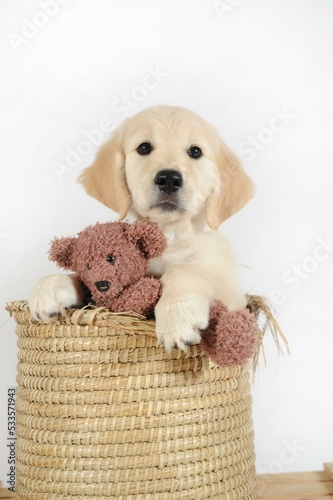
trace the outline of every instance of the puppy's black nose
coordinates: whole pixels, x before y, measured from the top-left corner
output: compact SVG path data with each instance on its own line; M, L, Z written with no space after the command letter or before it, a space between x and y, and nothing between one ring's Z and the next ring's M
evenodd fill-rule
M183 186L183 178L180 172L171 169L167 169L158 172L155 177L154 182L159 188L159 190L167 194L168 195L175 192Z
M99 281L95 283L95 285L99 292L104 292L108 291L110 287L110 283L108 281L104 280L105 281Z

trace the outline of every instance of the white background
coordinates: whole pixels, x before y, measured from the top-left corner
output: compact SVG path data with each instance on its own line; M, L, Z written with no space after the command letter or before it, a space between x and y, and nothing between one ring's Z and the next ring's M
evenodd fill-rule
M8 469L6 451L6 389L16 383L16 341L13 321L4 309L6 301L26 299L36 279L59 270L47 259L49 240L55 235L72 235L90 223L114 219L116 215L86 195L76 179L81 169L91 162L97 149L96 139L105 140L109 134L95 131L102 126L117 126L123 117L154 104L180 105L192 109L217 127L225 140L238 154L257 187L256 198L221 228L230 240L239 263L241 278L246 291L271 297L292 352L292 356L279 357L272 341L268 337L265 343L268 366L261 365L253 392L258 472L277 472L321 469L324 461L333 461L332 331L333 193L332 155L333 67L332 63L333 5L329 0L228 0L216 2L206 0L122 0L77 0L21 1L0 3L1 141L0 250L1 268L0 312L1 338L0 361L0 479L4 480ZM93 144L85 137L94 129Z

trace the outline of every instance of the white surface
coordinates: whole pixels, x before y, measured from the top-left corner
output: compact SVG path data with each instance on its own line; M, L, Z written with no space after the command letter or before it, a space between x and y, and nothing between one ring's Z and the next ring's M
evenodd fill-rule
M331 322L333 245L325 248L325 241L333 239L332 110L332 38L333 4L328 0L228 0L222 1L186 0L62 1L57 10L52 1L18 1L0 4L1 56L1 169L0 254L1 264L0 437L0 479L4 480L8 469L5 450L7 388L15 384L16 364L16 342L13 323L4 309L5 301L26 299L37 278L58 270L46 257L50 239L55 235L72 235L91 222L109 220L115 215L86 195L76 179L80 170L92 161L98 140L105 140L108 134L102 131L119 124L125 115L155 104L173 104L190 108L217 126L227 143L240 154L245 167L257 186L256 198L222 228L231 241L239 262L250 268L241 267L241 277L247 291L271 296L292 351L292 357L279 358L271 340L266 341L267 369L261 364L260 373L253 391L258 472L271 472L321 469L323 461L333 461L332 392L332 327ZM86 141L90 130L98 129L91 139L95 144Z

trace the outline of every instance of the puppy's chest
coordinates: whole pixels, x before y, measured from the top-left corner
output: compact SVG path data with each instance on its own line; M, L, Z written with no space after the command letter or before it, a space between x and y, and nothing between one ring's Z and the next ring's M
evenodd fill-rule
M161 257L155 258L150 260L149 265L149 273L156 277L162 276L167 270L173 266L186 262L193 261L195 254L195 249L190 247L183 244L174 244L167 247L167 248Z

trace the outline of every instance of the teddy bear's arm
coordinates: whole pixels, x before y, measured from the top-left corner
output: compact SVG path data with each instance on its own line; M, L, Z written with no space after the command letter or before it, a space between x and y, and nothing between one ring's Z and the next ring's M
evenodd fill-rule
M161 294L161 285L160 281L154 278L146 277L141 278L135 283L126 288L120 295L120 296L113 300L110 305L110 309L114 312L121 312L132 311L144 315L153 310Z

